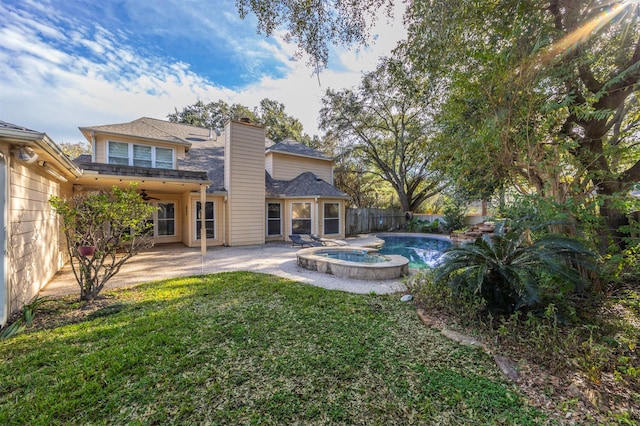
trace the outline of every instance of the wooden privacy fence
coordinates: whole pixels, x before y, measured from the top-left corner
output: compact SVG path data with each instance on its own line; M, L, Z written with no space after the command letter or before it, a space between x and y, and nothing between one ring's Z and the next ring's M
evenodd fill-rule
M383 231L388 231L399 228L405 224L405 217L402 211L395 209L365 208L354 209L349 207L346 211L346 235L356 235L362 233L378 232Z

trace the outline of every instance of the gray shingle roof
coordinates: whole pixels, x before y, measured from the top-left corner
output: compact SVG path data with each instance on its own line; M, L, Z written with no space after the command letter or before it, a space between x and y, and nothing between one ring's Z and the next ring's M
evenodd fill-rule
M317 150L301 143L290 139L286 139L282 141L271 146L266 149L266 152L276 152L308 157L322 159L331 161L332 158Z
M224 139L210 134L209 129L200 127L143 117L128 123L87 127L79 128L88 139L91 131L127 136L136 137L189 145L189 150L184 159L178 159L178 170L189 172L205 172L212 183L206 191L210 193L224 191ZM283 196L288 197L314 196L346 198L348 196L325 181L318 178L311 172L304 173L290 181L281 181L272 179L266 171L266 189L268 196L275 197ZM296 141L288 139L275 144L268 138L265 142L265 152L277 152L332 161L330 157L314 149ZM79 156L75 162L89 168L90 156Z
M190 145L194 142L208 140L210 131L206 128L156 119L143 117L128 123L82 127L80 128L81 132L87 136L92 131L126 136L137 137L162 141L184 145Z
M30 132L39 133L41 133L34 130L21 126L10 123L0 120L0 128L8 129L13 130L18 130Z
M340 191L332 185L325 181L319 178L311 172L306 172L289 181L275 180L266 172L266 192L268 197L316 197L314 196L323 197L348 198L348 195Z
M196 171L205 171L212 183L206 191L210 193L224 190L224 142L223 138L213 138L200 141L193 141L191 148L184 159L178 160L178 167L181 170Z

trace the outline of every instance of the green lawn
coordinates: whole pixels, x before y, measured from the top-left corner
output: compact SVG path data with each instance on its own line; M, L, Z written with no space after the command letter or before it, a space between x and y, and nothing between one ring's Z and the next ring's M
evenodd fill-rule
M545 422L544 414L527 405L514 386L503 380L490 358L479 350L460 346L421 324L413 308L392 296L358 295L320 289L275 277L251 273L226 273L148 283L131 289L107 293L112 304L75 323L29 332L0 343L0 424L226 424L537 424Z

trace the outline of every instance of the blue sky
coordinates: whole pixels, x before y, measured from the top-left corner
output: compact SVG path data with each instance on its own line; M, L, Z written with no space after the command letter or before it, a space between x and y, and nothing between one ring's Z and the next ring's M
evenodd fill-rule
M295 46L284 43L281 32L269 38L257 34L255 16L240 20L232 0L1 0L0 5L0 119L49 134L56 142L76 142L83 139L77 127L125 122L144 116L165 119L168 113L200 100L207 102L222 99L229 103L240 103L252 108L266 97L284 103L287 113L301 119L307 133L318 134L317 120L321 97L327 88L338 89L356 86L363 73L374 68L380 56L386 55L405 34L402 22L402 4L398 4L394 21L383 18L374 30L376 41L369 47L356 51L335 48L331 54L329 69L320 74L320 85L305 60L293 61Z

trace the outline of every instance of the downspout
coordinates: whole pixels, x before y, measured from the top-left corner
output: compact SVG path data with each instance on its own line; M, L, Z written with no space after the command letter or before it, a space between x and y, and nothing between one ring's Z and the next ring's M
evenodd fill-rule
M91 132L91 136L92 154L92 162L96 162L97 151L96 146L95 135L95 131L92 130Z
M0 225L0 250L2 250L2 257L0 267L0 327L4 327L8 320L11 307L8 275L9 255L7 241L10 228L7 224L9 217L7 213L8 209L8 200L6 195L9 191L8 172L8 157L0 152L0 159L2 176L0 176L0 181L2 198L0 200L1 209L0 213L2 222Z
M317 195L314 199L315 203L314 204L314 212L312 212L313 219L312 222L312 233L315 233L322 236L320 233L319 228L319 207L318 198ZM314 229L315 226L315 231Z
M203 259L206 254L207 248L206 222L206 185L200 185L200 199L201 207L200 211L201 225L201 254L203 257Z
M224 246L227 246L227 238L226 229L227 231L226 217L227 203L228 197L225 195L223 199L223 211L222 232L223 236L222 241Z

